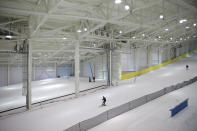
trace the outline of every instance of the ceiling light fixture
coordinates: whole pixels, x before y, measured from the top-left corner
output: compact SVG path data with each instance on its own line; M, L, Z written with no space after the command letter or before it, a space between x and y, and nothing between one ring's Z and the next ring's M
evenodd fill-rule
M78 33L82 32L79 28L77 31Z
M130 6L129 5L125 5L125 10L129 10L130 8Z
M171 36L170 40L174 39L172 38Z
M196 23L194 23L193 25L195 28L196 24Z
M166 28L165 31L168 31L170 29Z
M182 40L182 38L179 39Z
M134 36L131 38L135 39L137 37Z
M188 29L191 28L187 26L184 28Z
M4 37L11 39L13 37L10 35L8 35Z
M145 35L146 34L142 34L143 38Z
M164 19L164 16L162 14L158 17L160 17L160 19Z
M121 34L122 32L120 29L119 33Z
M178 22L181 23L182 24L183 23L188 21L186 19L182 19Z
M87 28L84 28L84 31L87 31Z
M122 3L122 0L115 0L115 4L119 4Z
M158 36L159 40L161 37L162 36Z
M64 40L68 38L64 37L62 39Z

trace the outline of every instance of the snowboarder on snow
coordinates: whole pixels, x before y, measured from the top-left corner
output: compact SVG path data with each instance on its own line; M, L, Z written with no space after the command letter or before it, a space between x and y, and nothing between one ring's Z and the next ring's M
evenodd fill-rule
M188 64L187 66L186 64L186 70L190 69L189 68Z
M95 76L93 76L93 82L95 82Z
M89 82L91 82L91 78L89 76Z
M106 106L105 102L106 104L106 97L103 96L102 100L103 100L102 106Z

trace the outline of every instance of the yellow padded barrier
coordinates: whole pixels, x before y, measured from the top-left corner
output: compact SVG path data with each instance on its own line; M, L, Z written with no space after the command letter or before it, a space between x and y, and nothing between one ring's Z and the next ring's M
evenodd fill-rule
M173 59L163 63L159 65L147 68L140 71L127 74L121 75L121 80L124 80L132 78L138 76L142 75L147 73L161 68L162 67L167 66L167 65L175 62L181 59L191 55L192 54L196 52L197 52L197 49L194 50L181 56L177 57Z

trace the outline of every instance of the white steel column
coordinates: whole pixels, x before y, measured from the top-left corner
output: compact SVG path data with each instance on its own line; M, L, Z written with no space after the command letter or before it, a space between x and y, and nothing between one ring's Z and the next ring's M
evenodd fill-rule
M36 78L36 64L34 62L33 67L34 65L33 72L33 79L35 82Z
M110 48L109 53L109 77L110 87L112 83L112 50Z
M168 55L167 53L168 57L168 60L171 60L171 48L169 44L168 46Z
M9 79L10 75L9 64L9 60L7 66L7 86L9 85L10 77Z
M31 104L32 98L31 89L32 75L32 49L31 42L29 39L28 45L27 60L27 90L26 101L26 105L27 109L31 109Z
M148 67L151 67L152 65L152 49L151 45L147 47L147 61Z
M76 41L75 46L75 94L77 98L79 94L79 66L80 68L79 61L79 47L80 41Z
M138 71L138 67L139 69L138 64L138 58L139 60L138 56L138 52L137 48L134 48L134 70L137 71Z
M54 63L55 69L55 78L57 78L57 63Z
M162 64L162 49L160 47L158 50L158 57L159 63L157 64Z

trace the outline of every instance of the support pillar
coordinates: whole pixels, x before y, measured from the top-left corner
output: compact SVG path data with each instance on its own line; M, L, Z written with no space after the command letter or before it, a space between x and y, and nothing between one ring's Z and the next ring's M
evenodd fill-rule
M10 71L9 62L8 60L7 69L7 87L9 85L10 77Z
M79 93L79 46L80 42L78 41L76 41L75 46L75 96L78 97Z
M159 63L157 64L162 64L162 49L160 47L158 50L158 59Z
M28 44L27 59L27 88L26 101L26 105L27 109L31 109L32 97L31 89L32 75L32 49L31 42L30 39L28 43L25 44Z
M171 60L171 48L169 44L168 47L168 60Z
M152 65L152 48L150 44L147 48L147 63L148 67L151 67Z
M136 48L134 48L134 71L138 71L138 52Z
M55 78L57 78L57 63L54 63L55 69Z
M110 50L109 53L109 81L111 87L112 81L112 50Z
M36 78L36 64L34 62L33 67L34 65L33 70L33 79L35 82Z

